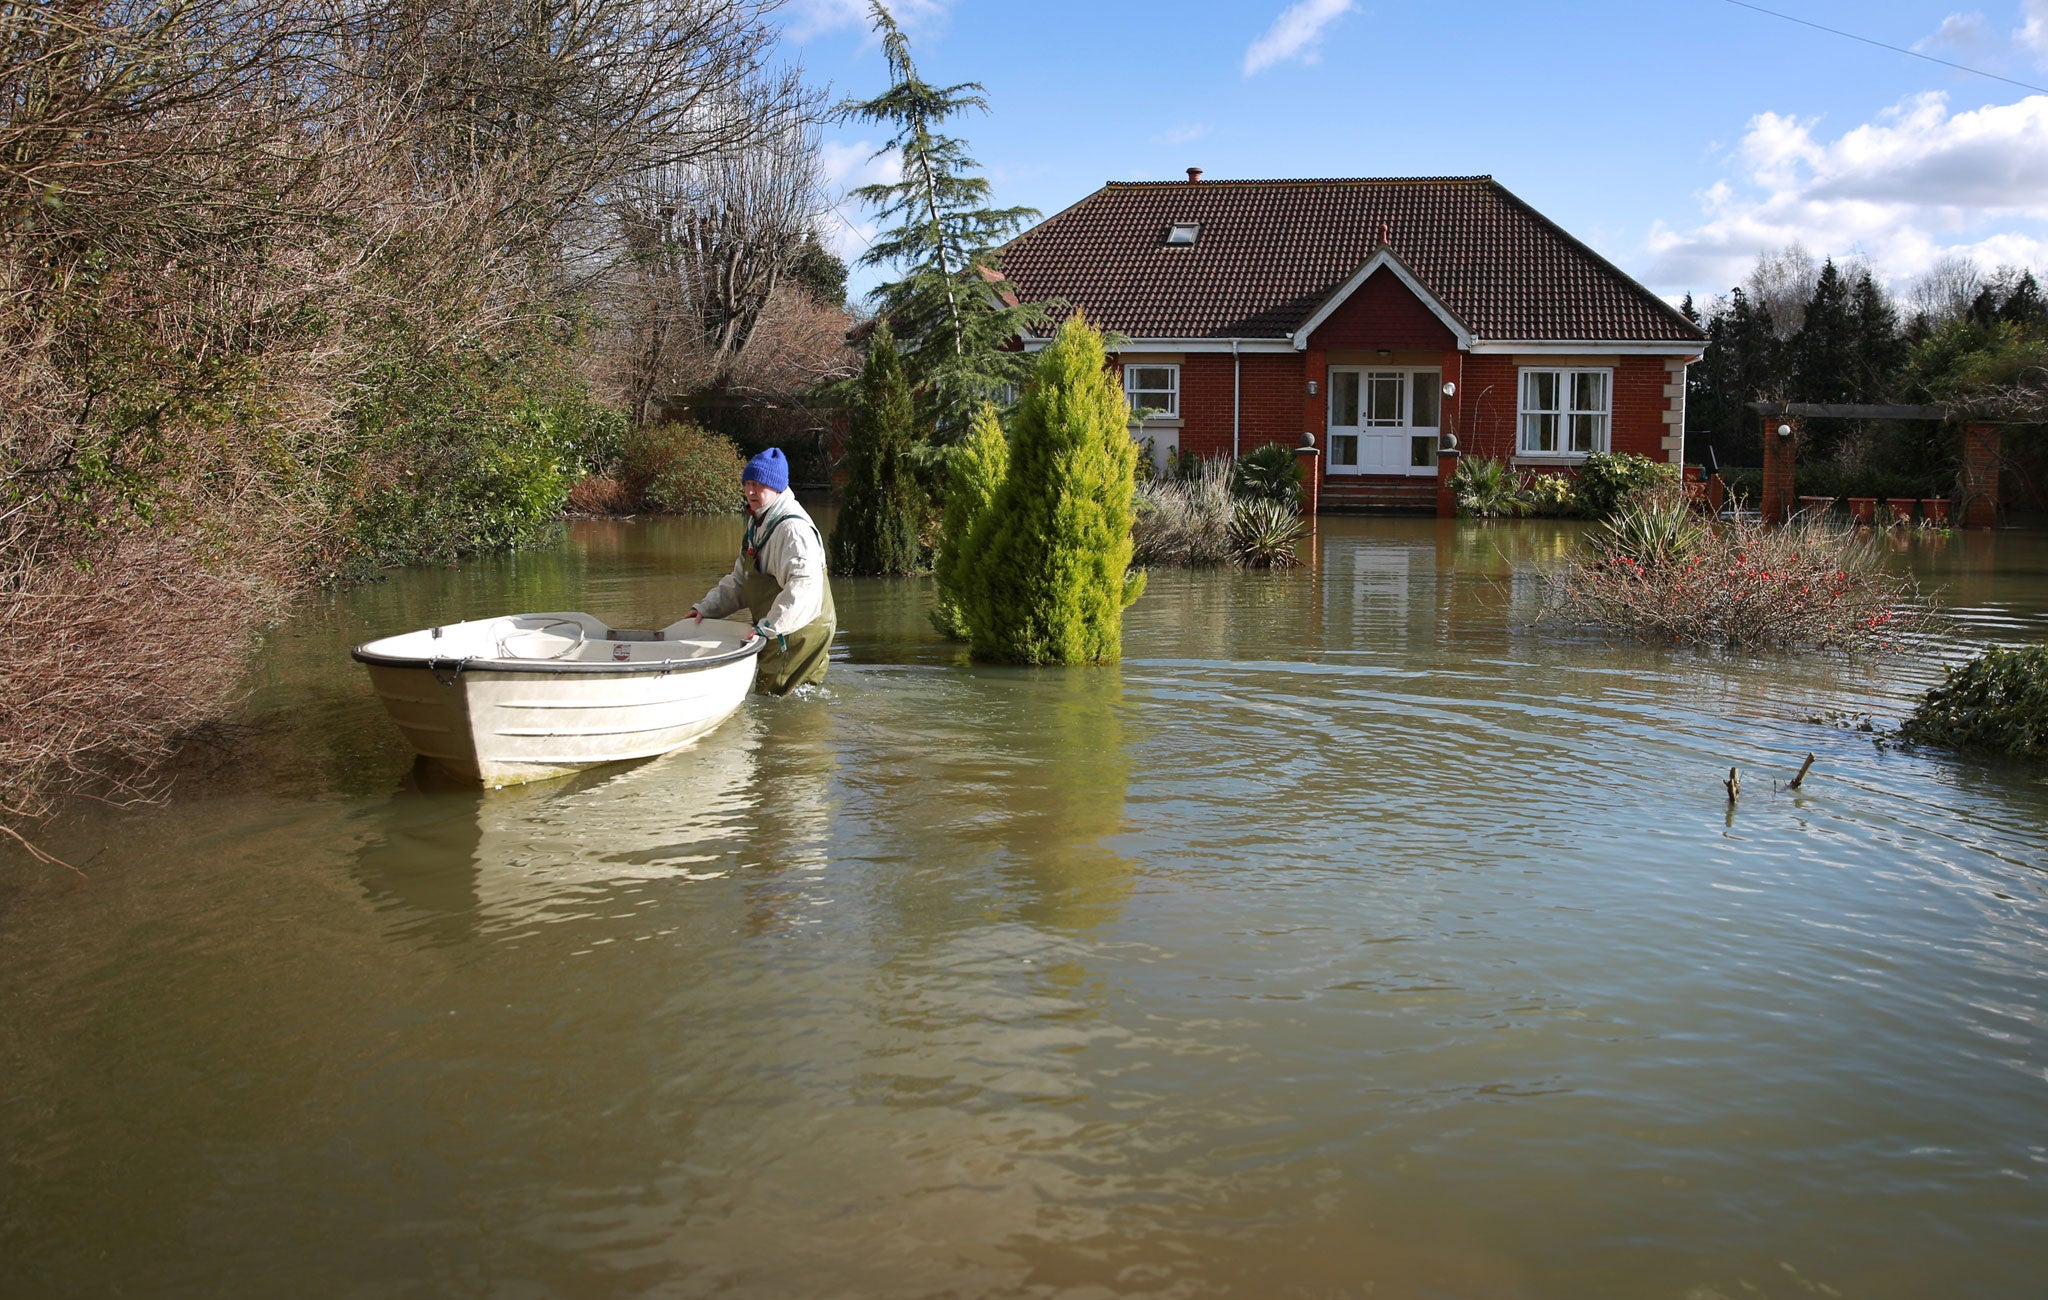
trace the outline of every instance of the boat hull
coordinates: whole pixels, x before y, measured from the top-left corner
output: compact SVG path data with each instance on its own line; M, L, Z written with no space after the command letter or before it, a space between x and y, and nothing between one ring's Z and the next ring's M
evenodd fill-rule
M355 649L387 711L417 752L456 774L490 788L546 779L604 764L653 757L683 747L716 727L736 710L751 688L762 643L744 625L715 620L681 622L659 632L618 632L583 614L535 614L458 624L370 642Z

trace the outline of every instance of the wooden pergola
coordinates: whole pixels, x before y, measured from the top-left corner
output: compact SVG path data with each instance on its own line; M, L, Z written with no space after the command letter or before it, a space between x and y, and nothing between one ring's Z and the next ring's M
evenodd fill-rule
M1811 418L1957 422L1960 414L1949 406L1779 402L1757 401L1745 405L1763 421L1762 441L1764 450L1763 485L1759 508L1766 522L1785 522L1793 513L1796 456L1803 420ZM1962 416L1963 462L1957 504L1957 521L1966 527L1993 527L1997 519L2002 427L2011 422Z

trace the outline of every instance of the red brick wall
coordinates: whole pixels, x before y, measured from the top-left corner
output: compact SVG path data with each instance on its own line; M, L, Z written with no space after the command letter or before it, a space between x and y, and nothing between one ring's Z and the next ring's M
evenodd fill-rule
M1455 337L1418 297L1389 270L1382 268L1371 276L1311 335L1310 347L1326 350L1363 349L1417 350L1441 350L1455 346Z
M1610 428L1610 450L1616 453L1634 453L1661 462L1670 456L1663 446L1663 439L1674 426L1665 425L1662 414L1670 408L1670 399L1663 393L1668 377L1662 357L1629 356L1620 358L1615 369L1612 418Z
M1239 409L1240 453L1271 441L1295 445L1302 430L1303 363L1299 355L1245 354L1235 359L1229 354L1188 354L1181 363L1181 418L1180 445L1184 452L1210 457L1232 454L1233 360L1243 367Z

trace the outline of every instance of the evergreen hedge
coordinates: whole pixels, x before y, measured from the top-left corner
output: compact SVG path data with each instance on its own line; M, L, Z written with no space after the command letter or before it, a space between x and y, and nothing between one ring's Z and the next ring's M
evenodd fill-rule
M741 509L740 478L745 465L732 441L692 424L678 422L636 429L626 435L622 455L624 484L640 508L669 514L728 513Z
M981 660L1028 665L1114 662L1120 658L1121 612L1143 586L1129 574L1136 445L1128 434L1128 403L1107 369L1103 339L1077 311L1039 355L1014 423L1009 471L971 537L965 592L974 656Z
M910 574L921 569L923 556L920 536L921 498L909 461L916 430L912 396L899 352L886 322L877 324L856 390L847 447L849 479L830 541L830 558L833 571L853 575Z
M1010 449L993 404L984 402L972 419L966 437L950 452L948 489L934 569L939 601L931 616L935 629L954 640L971 639L966 613L966 575L971 565L970 544L976 529L1008 472Z
M1965 665L1949 668L1943 684L1930 690L1899 730L1901 740L1963 750L1989 751L2030 759L2048 758L2048 645L2013 650L1995 647Z

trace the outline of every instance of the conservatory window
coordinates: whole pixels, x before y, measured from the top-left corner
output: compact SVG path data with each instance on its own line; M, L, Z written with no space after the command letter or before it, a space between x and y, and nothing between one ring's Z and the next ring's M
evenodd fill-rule
M1143 407L1147 418L1177 418L1179 365L1130 364L1124 367L1124 389L1127 400L1135 416Z
M1530 456L1579 456L1608 449L1611 402L1612 371L1608 369L1559 369L1523 369L1521 373L1518 452Z

